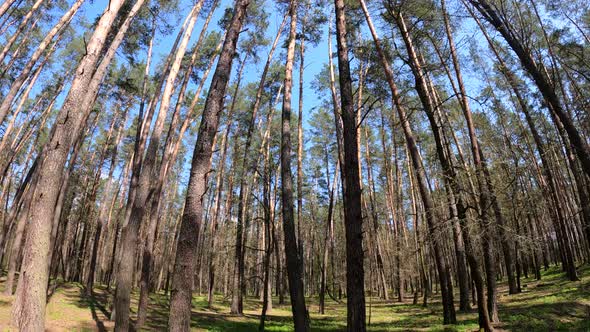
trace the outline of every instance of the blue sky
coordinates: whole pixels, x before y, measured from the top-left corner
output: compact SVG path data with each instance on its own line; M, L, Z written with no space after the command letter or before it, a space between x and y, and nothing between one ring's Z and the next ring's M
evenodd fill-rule
M304 122L308 122L310 111L320 103L315 92L311 87L311 82L320 71L328 59L327 42L320 42L317 46L306 43L306 54L304 70L304 95L303 99L304 109ZM180 0L180 10L175 20L176 29L170 34L166 36L157 33L154 50L154 63L158 63L167 56L172 46L173 41L192 5L194 0ZM245 69L242 86L250 82L257 82L260 78L260 74L270 48L269 44L259 52L260 61L256 64L249 63ZM268 22L269 24L266 35L268 39L273 39L283 18L283 13L279 12L274 6L265 9L269 14ZM92 3L87 1L83 7L83 11L79 13L91 19L100 15L108 2L107 0L99 0ZM224 8L233 6L234 0L221 0L212 20L208 27L208 31L221 31L217 23L221 17ZM202 10L189 43L189 48L195 43L203 26L207 13ZM296 110L299 94L298 79L294 79L293 91L293 106ZM234 60L232 81L236 74L238 62ZM278 48L274 55L275 60L282 50ZM295 67L294 77L298 78L298 67ZM196 85L190 84L189 90L195 91ZM324 41L327 36L327 25L323 34ZM145 59L145 51L140 56ZM150 73L154 75L154 65ZM204 88L209 88L207 82ZM210 81L212 74L210 74L208 80ZM285 33L281 38L284 39Z
M328 61L328 48L326 40L329 26L325 25L322 34L322 41L315 46L307 42L304 69L303 118L304 130L309 127L308 122L311 117L311 111L320 104L321 100L312 88L311 83ZM273 4L264 9L269 13L266 38L270 40L269 45L260 49L258 53L259 61L255 64L250 62L246 65L242 81L242 87L251 82L258 82L272 42L283 18L283 14ZM180 0L180 9L174 16L168 17L171 21L167 22L176 27L169 35L163 35L158 30L154 44L153 63L158 64L167 56L186 16L189 12L194 2L193 0ZM104 10L108 2L107 0L93 1L87 1L77 15L91 21L100 16ZM218 23L223 13L225 8L233 6L234 0L221 0L208 27L208 31L221 31ZM195 137L188 137L184 140L190 153L186 155L183 165L185 170L180 178L181 184L180 189L188 183L188 171ZM189 43L189 49L194 45L204 24L208 12L203 8L197 21ZM298 108L299 92L299 70L297 62L293 73L294 79L292 104L295 115ZM282 35L273 60L279 59L280 54L286 52L281 47L288 31ZM232 82L234 81L238 67L238 61L234 60L233 67ZM213 74L211 72L204 86L204 93L206 93ZM145 60L146 49L138 54L139 60ZM189 91L195 91L197 87L192 81L188 87ZM156 66L152 65L151 75L155 74ZM232 92L227 90L226 95ZM121 57L120 61L125 61ZM201 97L206 97L203 93Z
M319 96L310 85L328 61L328 49L327 36L328 24L323 25L322 39L316 46L306 43L305 71L304 75L303 100L304 128L308 130L312 111L321 104L323 96ZM154 52L154 63L159 63L170 51L172 44L185 17L189 12L195 0L180 0L180 9L166 18L175 29L165 36L159 31L156 36ZM474 23L470 20L462 20L462 26L455 35L457 46L463 56L468 55L468 45L474 43L481 49L485 49L485 41L480 37L480 33ZM100 16L109 2L108 0L86 0L76 19L91 23ZM267 45L259 51L260 60L257 64L249 63L246 68L242 86L250 82L257 82L271 45ZM267 1L266 11L269 15L266 37L272 41L283 18L283 12L277 9L273 1ZM481 77L477 77L478 73L470 68L471 61L462 61L463 71L468 87L468 94L475 98L483 86ZM235 0L221 0L213 18L208 28L209 31L221 31L217 23L226 8L233 6ZM205 20L206 10L203 10L194 29L189 49L194 45ZM297 110L299 93L298 78L299 72L296 66L294 74L293 99L293 109ZM383 27L379 33L383 36L391 36L389 27ZM145 59L146 49L137 54L139 62ZM378 28L381 24L378 19L378 14L375 10L373 17ZM284 50L279 47L273 59L277 59ZM366 39L370 37L364 26L361 31ZM234 61L234 75L231 79L235 79L235 72L237 68L237 61ZM192 82L188 89L193 91L197 88ZM156 66L152 66L151 75L155 74ZM449 8L451 13L455 13L457 8ZM84 33L78 24L78 34ZM205 82L205 92L209 86L209 82ZM325 10L330 11L333 6L327 6ZM60 99L65 98L66 88ZM473 103L474 109L478 109L477 103ZM326 16L332 16L330 12L326 12ZM119 61L125 61L124 57L120 57ZM333 63L337 66L337 58ZM67 1L72 4L73 0ZM284 34L282 40L286 39ZM210 82L212 74L209 78Z

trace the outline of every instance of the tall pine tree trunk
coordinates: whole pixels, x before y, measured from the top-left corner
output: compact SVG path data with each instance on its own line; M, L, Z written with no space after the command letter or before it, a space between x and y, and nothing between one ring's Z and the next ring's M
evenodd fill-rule
M338 52L338 62L341 104L341 114L343 130L344 163L341 167L342 183L346 184L344 188L344 221L346 233L346 258L347 302L347 331L366 331L366 322L364 286L363 248L362 241L363 236L362 221L361 195L357 135L358 135L352 88L352 81L348 53L346 20L344 0L335 0L337 48Z
M122 228L120 253L122 253L117 274L117 286L115 298L115 331L127 331L129 327L129 318L130 296L133 283L133 278L137 262L135 253L138 247L139 231L146 212L146 204L151 196L150 185L155 173L156 161L166 117L175 85L176 78L198 15L204 0L199 0L192 8L188 16L188 22L185 29L181 29L183 36L177 50L174 46L175 53L174 58L169 69L157 117L150 138L149 144L145 153L145 157L138 168L134 169L134 173L139 173L137 188L132 198L129 199L128 208L131 203L129 219L126 225ZM144 123L144 126L149 127L149 123ZM151 100L155 104L157 100Z
M190 319L195 261L196 250L200 236L203 209L202 200L207 187L207 177L211 163L212 148L223 104L227 84L229 80L234 55L240 31L246 14L246 10L250 2L249 0L239 0L236 4L233 17L228 28L227 33L204 107L203 113L193 156L186 200L180 227L172 280L172 285L168 326L171 331L188 331L190 326Z
M309 317L305 303L302 264L296 236L294 213L293 184L293 178L291 170L291 112L292 78L293 66L295 51L295 44L297 21L297 0L291 0L289 10L290 20L290 32L288 41L287 58L285 68L285 77L282 113L281 155L281 173L282 209L284 241L289 289L294 325L296 331L310 331L310 326Z
M34 66L43 54L56 35L63 33L64 29L70 22L84 1L85 0L77 0L55 25L45 36L35 51L31 56L16 79L12 83L8 92L3 98L2 102L0 105L0 123L2 123L9 110L12 103L17 96L18 92L29 76ZM49 57L49 54L45 55L46 59Z
M3 48L0 52L0 64L3 63L5 58L15 42L18 38L29 25L30 20L43 3L46 0L37 0L30 8L24 16L21 22L12 36L8 38ZM2 122L4 116L0 111L0 123ZM33 22L33 27L35 24Z
M49 246L53 214L62 179L62 172L72 144L80 132L85 114L76 110L79 105L83 103L86 96L86 88L92 80L102 80L102 77L94 77L95 68L108 35L119 10L123 4L124 0L112 0L99 20L92 36L87 45L87 52L79 64L69 92L58 115L52 137L42 151L38 185L34 195L30 216L29 231L25 237L24 263L22 267L17 289L17 297L13 305L13 321L18 328L25 331L40 331L44 329L44 323L46 300L46 290L48 279L48 266Z
M542 68L543 65L537 64L530 51L525 46L522 41L518 39L519 33L515 31L505 18L501 17L498 9L486 0L466 0L480 12L486 21L487 21L499 32L519 58L523 67L531 76L537 87L563 126L574 149L583 166L585 173L590 176L590 148L586 141L575 126L570 116L564 108L563 104L556 92L556 87L552 85L550 79Z
M385 72L386 78L392 93L393 103L398 113L405 138L413 169L414 169L417 182L418 190L422 199L428 228L432 237L435 262L440 284L443 301L443 319L444 324L454 324L456 320L455 310L453 302L453 294L450 279L449 271L443 252L442 234L438 223L435 219L434 210L434 204L427 182L425 170L422 164L421 159L415 137L405 110L400 98L397 86L394 81L393 72L382 48L365 3L361 0L361 4L375 44L381 63Z

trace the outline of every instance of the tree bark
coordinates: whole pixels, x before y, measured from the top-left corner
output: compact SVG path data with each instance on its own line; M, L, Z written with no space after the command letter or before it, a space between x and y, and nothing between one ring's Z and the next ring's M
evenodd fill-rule
M193 156L185 206L180 227L172 280L172 286L170 303L169 326L170 331L189 331L194 270L195 253L200 234L203 208L202 203L202 198L206 190L207 177L211 163L212 146L223 104L226 87L229 80L234 55L239 35L250 0L239 0L236 4L233 17L227 31L226 37L211 84L210 90L206 100Z
M263 144L264 151L265 150L263 182L263 198L264 220L264 230L266 247L264 248L263 275L263 284L262 307L258 331L265 331L265 323L267 311L272 307L272 290L270 282L270 268L272 253L274 246L274 233L271 225L274 221L274 212L273 203L271 203L271 180L270 145L264 146Z
M337 160L335 165L334 176L331 186L330 185L330 179L328 159L328 153L326 149L326 174L327 188L329 188L328 205L328 213L326 223L324 246L323 255L321 263L320 288L319 299L319 313L323 315L325 312L325 295L328 291L327 287L328 275L328 265L330 260L329 256L331 245L331 240L333 237L334 204L336 193L338 186L339 161Z
M289 9L290 23L290 32L288 41L287 58L285 68L285 77L282 113L281 156L282 213L283 221L284 242L290 298L295 331L310 331L310 326L309 317L305 303L302 264L296 236L294 220L293 179L291 169L291 107L292 85L292 76L295 48L295 42L297 30L297 0L291 0Z
M347 309L347 331L366 331L366 322L364 284L363 252L362 237L363 239L361 196L358 152L359 148L357 138L358 133L354 105L347 41L347 31L344 0L335 0L338 61L341 107L341 115L343 126L344 163L341 168L342 182L347 184L344 188L344 221L346 233L346 251Z
M375 189L375 184L373 178L373 169L370 150L369 140L369 136L366 126L365 128L365 157L367 165L369 199L372 223L372 235L374 242L375 257L377 266L377 270L379 282L383 296L386 301L389 300L387 284L385 274L385 270L383 257L381 240L379 236L379 218L376 206ZM401 236L397 242L398 246L396 252L398 257L401 250ZM398 301L403 303L403 292L400 292L401 286L398 290ZM398 273L398 279L401 279L401 274Z
M0 6L0 17L3 17L4 15L16 0L5 0Z
M535 61L532 55L518 38L518 34L507 21L501 17L497 9L486 0L468 0L483 16L503 37L518 57L523 67L531 76L537 87L558 118L562 123L570 141L573 146L586 174L590 177L590 148L574 124L570 116L564 108L562 102L558 96L547 75Z
M451 31L448 22L446 26L447 37L449 41L455 74L457 81L460 94L456 96L460 103L467 125L478 186L479 186L480 210L484 233L483 244L488 294L488 309L490 313L490 317L493 322L499 322L497 305L496 270L497 268L494 256L493 250L494 228L493 230L489 209L492 208L499 231L501 248L504 258L509 284L509 292L512 294L517 292L516 282L513 269L513 261L510 243L507 238L504 226L504 219L497 201L491 181L487 165L477 137L468 98L464 86L459 63L455 49Z
M121 254L117 275L117 288L115 298L115 310L116 314L115 331L127 331L129 327L129 318L130 296L136 263L136 257L135 253L138 246L139 232L146 210L146 203L150 201L151 196L150 187L153 178L157 177L155 173L156 161L166 117L182 60L199 13L204 0L201 0L194 4L187 18L185 29L181 29L183 35L178 48L173 47L175 55L167 74L166 81L157 117L151 135L149 144L145 153L145 157L140 166L137 189L131 202L130 216L127 224L123 226L121 237ZM143 125L149 127L149 122ZM156 104L156 99L151 101Z
M41 153L42 159L38 185L30 212L31 220L29 225L30 231L26 233L25 240L24 262L18 284L17 297L13 305L13 323L22 330L43 330L45 313L46 297L46 290L48 278L48 264L49 244L51 233L51 221L62 178L62 173L71 145L81 129L84 113L74 111L85 99L87 86L92 81L103 77L93 77L94 70L107 36L110 30L119 10L124 2L123 0L112 0L98 22L97 26L87 46L87 52L79 64L69 92L58 115L53 135Z
M157 234L160 218L162 199L162 190L169 170L176 160L177 150L173 149L174 143L174 135L180 119L180 110L185 99L185 94L190 78L196 60L209 23L217 6L217 2L214 2L210 10L206 20L201 28L201 32L193 50L189 63L186 67L184 76L178 96L164 145L162 157L152 172L152 179L149 190L148 198L146 202L149 207L147 215L147 235L142 248L143 252L141 265L140 296L138 307L138 313L137 328L141 327L145 323L149 298L149 292L152 286L151 279L151 274L154 263L154 246L157 239ZM182 135L179 135L175 140L182 141ZM190 29L186 36L190 39L191 31ZM199 99L198 94L193 97ZM190 117L190 112L185 116Z
M541 183L545 191L549 191L549 196L555 205L556 208L550 211L553 217L555 227L557 235L562 234L558 242L561 251L568 254L562 256L563 265L566 270L568 277L572 280L578 280L574 261L573 260L573 254L569 243L564 235L565 229L565 222L555 182L551 168L548 162L542 140L537 130L530 113L528 106L521 95L516 77L505 64L482 24L468 7L469 12L475 19L479 27L482 32L500 65L500 69L510 86L515 95L519 106L524 115L540 155L543 173L550 187L546 187L547 183ZM549 102L549 109L556 126L563 129L562 122L552 114L556 114L554 107L554 103ZM520 59L527 70L529 70L525 64L525 60ZM543 93L546 100L549 98ZM565 140L565 133L562 138ZM537 85L539 84L535 79Z
M34 66L43 54L56 35L63 33L64 27L68 26L74 16L84 1L85 0L77 0L55 25L46 35L35 51L31 56L18 76L12 83L9 90L0 104L0 122L1 124L8 113L10 108L20 89L29 76ZM46 59L50 56L47 53ZM0 17L2 12L0 8Z
M22 205L20 209L20 213L18 216L17 224L10 252L10 256L8 264L7 281L6 279L4 294L7 295L12 295L15 276L17 269L17 265L19 261L22 244L22 241L26 226L28 217L28 213L31 202L32 195L35 188L35 184L31 183L28 188L25 197L23 197Z
M425 211L426 219L429 231L432 237L435 262L443 299L443 319L444 324L454 324L456 320L455 310L453 302L453 296L448 267L443 255L442 236L440 229L440 225L436 222L434 212L434 203L427 185L426 173L424 169L416 142L415 137L399 95L397 87L394 81L393 72L382 48L365 3L361 0L360 2L369 27L382 65L392 94L393 103L398 113L412 164L415 174L419 191Z
M251 113L247 123L243 156L241 162L241 176L238 203L238 217L236 239L236 259L237 275L233 278L237 278L234 283L234 292L232 298L231 313L241 315L243 310L242 300L244 283L244 255L245 253L243 239L243 228L244 226L246 201L248 198L246 194L251 171L255 167L251 167L249 160L250 151L257 115L261 102L267 75L273 56L275 50L278 44L284 25L286 24L288 15L285 15L276 35L268 55L258 86Z
M45 0L37 0L31 7L27 13L24 16L21 22L17 28L15 32L6 42L0 54L0 64L3 63L6 56L10 50L12 46L17 39L28 26L29 21ZM0 112L0 124L5 116Z

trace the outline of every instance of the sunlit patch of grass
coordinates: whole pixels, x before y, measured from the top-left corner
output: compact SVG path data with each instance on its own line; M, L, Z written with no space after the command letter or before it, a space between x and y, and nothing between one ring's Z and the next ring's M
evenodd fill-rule
M588 266L584 266L579 270L580 280L574 282L567 280L559 267L552 267L542 273L542 280L538 281L527 278L527 290L520 294L510 296L501 306L500 315L506 329L517 331L586 331L590 330L590 270Z
M543 273L541 282L531 278L522 278L522 284L526 286L520 294L508 295L505 283L500 283L499 303L501 323L496 327L510 331L590 331L590 266L584 266L579 269L580 281L572 282L566 279L559 267L552 267ZM403 303L372 298L366 298L368 331L477 331L478 327L476 309L466 313L457 311L457 325L443 325L441 300L436 293L429 301L428 307L411 304L412 299L408 296ZM74 283L60 284L51 297L47 307L47 327L52 331L112 331L114 322L109 321L113 292L98 284L92 297L85 297L81 285ZM208 308L206 296L193 296L192 331L257 331L262 304L259 299L251 297L244 298L244 316L230 315L230 298L215 294L213 306ZM327 298L325 315L318 314L318 297L309 297L307 301L313 331L326 332L342 331L346 329L346 299L339 303ZM169 295L162 293L151 294L146 326L142 330L158 331L167 329ZM273 297L273 308L267 313L266 331L281 332L293 331L289 299L279 306L277 297ZM10 321L10 307L14 297L0 296L0 331L5 331ZM138 292L133 291L131 306L131 319L136 320Z

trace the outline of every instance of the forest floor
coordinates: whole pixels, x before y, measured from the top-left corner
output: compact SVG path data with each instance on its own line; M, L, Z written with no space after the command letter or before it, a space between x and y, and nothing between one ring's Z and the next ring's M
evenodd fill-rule
M580 268L580 281L569 282L557 266L543 272L540 282L530 278L522 279L523 293L515 295L508 295L506 285L500 284L499 311L501 322L496 327L503 331L590 331L590 265ZM59 285L51 295L48 302L46 324L47 331L112 331L114 323L108 319L111 295L103 287L98 287L93 297L85 297L81 285L73 283ZM457 325L442 326L442 308L435 295L427 308L411 304L412 299L408 297L405 303L386 302L375 298L367 299L367 319L370 331L477 331L477 311L457 314ZM192 326L194 331L257 331L261 302L253 297L245 299L244 308L244 316L238 317L229 315L229 299L217 298L214 307L210 309L206 309L206 296L195 296L193 302ZM325 315L317 314L318 309L317 298L309 299L313 331L344 331L346 326L346 304L328 301ZM165 331L167 326L168 300L164 294L154 294L151 299L146 330ZM268 331L292 331L290 305L277 305L278 300L274 298L273 308L268 317L266 325ZM0 295L0 331L12 331L8 326L10 320L10 308L14 297ZM132 309L134 318L138 294L133 294Z

